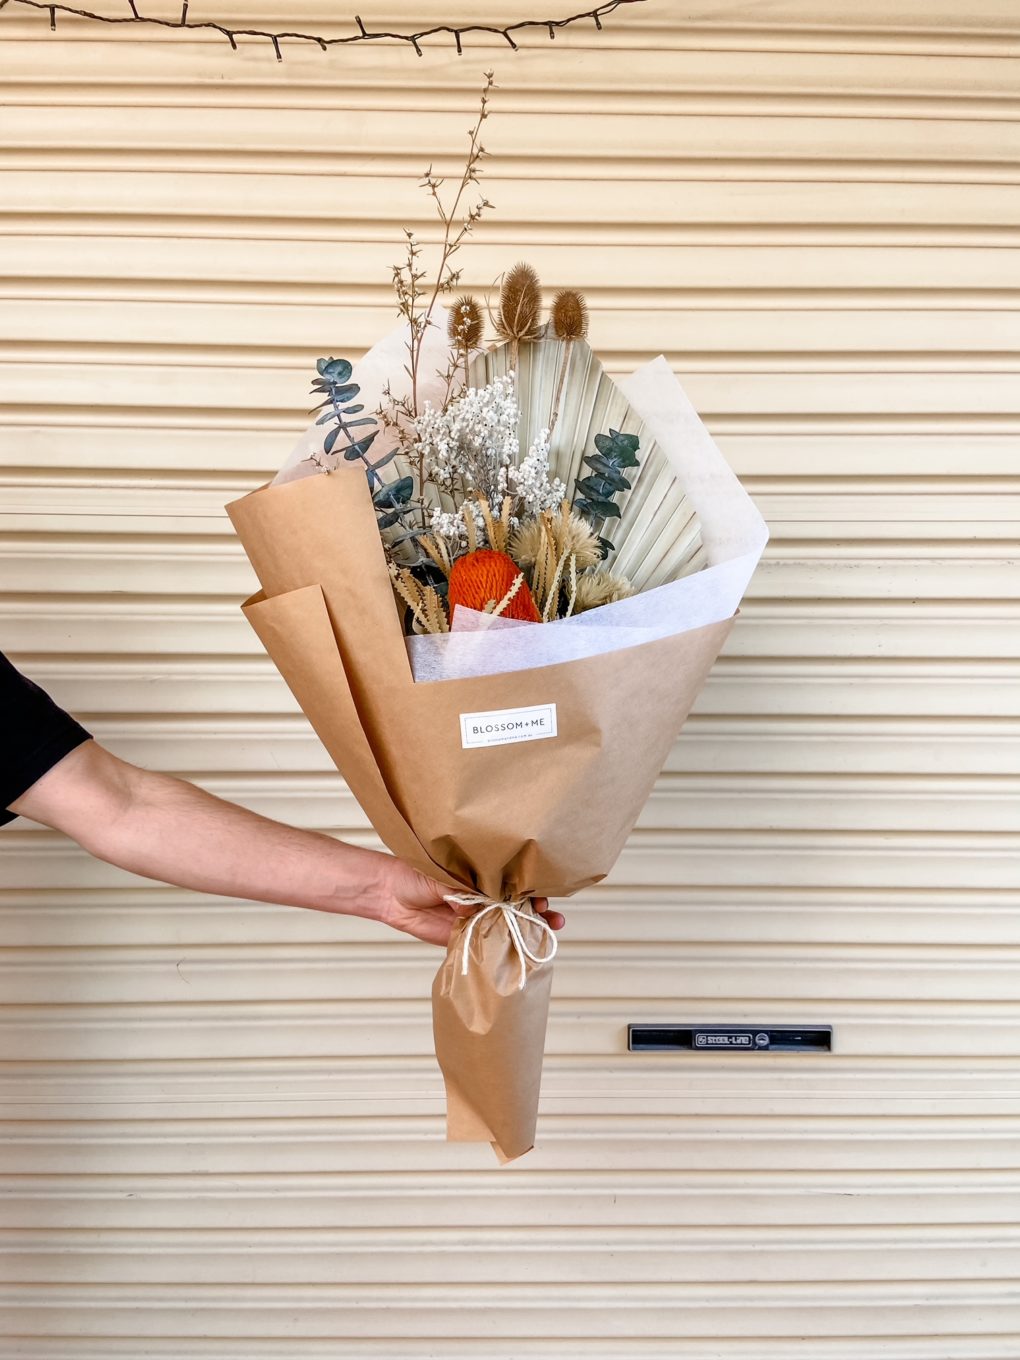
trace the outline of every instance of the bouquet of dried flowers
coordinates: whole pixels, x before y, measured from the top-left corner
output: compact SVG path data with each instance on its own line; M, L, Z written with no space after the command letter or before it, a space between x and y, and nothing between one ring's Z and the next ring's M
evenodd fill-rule
M446 1082L449 1137L490 1141L503 1159L519 1156L533 1144L554 942L529 905L534 896L569 896L609 873L720 647L767 536L763 523L662 358L614 383L588 344L589 308L576 289L560 289L546 315L539 278L528 264L516 264L500 282L486 342L487 307L462 289L456 254L489 204L485 198L464 209L464 196L479 180L491 74L452 201L431 168L423 180L441 223L438 272L429 283L420 242L407 231L405 260L392 271L402 326L359 360L322 358L313 381L317 417L274 482L227 507L264 588L244 611L389 849L477 907L457 928L432 990L436 1051Z

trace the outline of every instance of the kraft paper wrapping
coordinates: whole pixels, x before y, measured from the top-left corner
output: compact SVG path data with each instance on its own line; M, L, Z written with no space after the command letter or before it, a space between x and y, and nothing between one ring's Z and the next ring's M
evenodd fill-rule
M526 670L421 683L414 681L363 469L349 465L329 474L262 488L226 507L264 590L243 609L339 770L392 853L442 882L499 901L541 896L566 898L610 872L732 624L730 619L604 654ZM502 1161L517 1157L532 1148L552 969L527 963L527 986L520 990L520 963L500 914L492 911L473 933L470 968L462 972L460 949L465 924L458 925L432 991L436 1054L446 1082L450 1139L491 1142ZM460 715L547 704L556 705L557 736L500 746L463 749Z

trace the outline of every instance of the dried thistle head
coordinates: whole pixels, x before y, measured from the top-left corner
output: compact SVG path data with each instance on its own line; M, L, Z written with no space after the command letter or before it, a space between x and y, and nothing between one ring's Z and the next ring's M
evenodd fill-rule
M526 263L522 262L515 265L506 275L502 284L499 310L496 320L497 331L503 339L509 341L534 340L540 337L542 331L541 316L541 287L536 271Z
M461 295L451 306L448 323L448 337L451 344L462 354L480 346L483 336L483 319L482 310L478 302L469 295Z
M571 289L560 289L555 296L551 312L552 328L555 335L558 339L571 341L584 339L588 334L589 316L587 305L583 297L578 291Z
M586 572L578 577L574 602L574 613L577 614L630 597L635 593L634 588L624 577L615 575L604 569Z

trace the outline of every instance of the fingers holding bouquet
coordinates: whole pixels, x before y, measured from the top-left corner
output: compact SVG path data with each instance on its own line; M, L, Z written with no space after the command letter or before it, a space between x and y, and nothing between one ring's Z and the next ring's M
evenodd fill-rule
M451 890L446 886L395 859L387 859L388 876L380 918L388 925L424 942L444 947L448 945L455 925L460 918L469 918L480 908L476 905L451 901ZM561 931L566 921L561 912L550 909L547 898L532 898L531 908L554 931Z

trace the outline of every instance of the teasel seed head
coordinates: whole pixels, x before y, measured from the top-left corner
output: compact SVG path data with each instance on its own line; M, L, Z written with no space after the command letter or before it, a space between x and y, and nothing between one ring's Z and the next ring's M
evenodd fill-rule
M551 312L552 328L556 338L563 340L583 340L588 334L589 315L587 305L583 297L578 291L571 289L560 289L555 296Z
M448 329L448 337L451 344L462 354L481 346L484 328L482 311L478 302L469 295L462 295L456 299L449 312Z
M542 334L541 311L541 287L536 271L529 265L522 262L514 266L504 278L501 290L499 311L496 321L497 330L503 339L509 341L528 341L538 339Z

